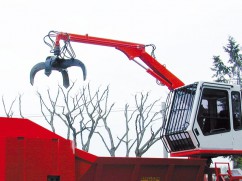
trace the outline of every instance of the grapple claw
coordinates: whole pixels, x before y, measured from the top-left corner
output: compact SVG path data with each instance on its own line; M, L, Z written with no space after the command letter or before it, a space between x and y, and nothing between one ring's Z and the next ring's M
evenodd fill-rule
M52 70L57 70L61 72L63 79L63 86L66 88L70 87L69 86L69 78L68 73L66 69L72 66L76 66L81 68L83 72L83 78L85 81L86 77L86 70L85 66L80 60L72 58L70 59L62 59L58 57L52 56L54 57L47 57L45 62L42 62L38 63L31 69L30 74L30 82L32 86L34 83L34 78L37 72L41 70L45 70L45 75L48 76L51 74Z
M62 71L61 69L61 73L63 78L63 86L66 88L68 88L70 84L69 82L69 78L68 73L64 68Z
M39 62L41 63L38 63L34 66L33 67L30 72L30 82L32 86L34 83L34 78L37 72L41 70L45 69L45 63L43 62Z
M86 79L86 75L87 73L85 65L79 60L77 59L72 58L70 59L60 59L60 61L56 64L58 64L57 67L59 67L63 69L66 69L73 66L76 66L81 68L83 73L83 77L84 81ZM57 65L53 65L54 67Z

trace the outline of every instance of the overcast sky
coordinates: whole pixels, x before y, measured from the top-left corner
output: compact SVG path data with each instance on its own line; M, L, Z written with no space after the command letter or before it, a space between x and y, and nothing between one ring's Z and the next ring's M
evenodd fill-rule
M37 63L45 60L50 55L49 48L43 43L43 37L52 30L78 34L87 34L94 36L146 44L154 43L157 48L155 53L158 61L163 64L186 84L201 80L211 80L212 75L211 68L213 55L221 55L223 59L227 58L222 47L227 44L228 37L233 36L238 43L242 43L242 0L236 0L124 0L120 1L106 0L71 0L67 1L61 0L43 0L39 1L29 0L1 0L0 5L0 18L1 26L0 53L1 57L0 76L1 87L0 94L12 100L19 93L24 94L25 103L29 107L23 111L27 114L32 114L35 102L33 98L37 90L55 87L63 81L60 73L53 73L48 79L42 71L36 75L34 87L29 84L29 71ZM80 85L90 81L92 85L109 85L113 101L120 102L120 107L123 107L123 103L129 101L131 96L138 92L145 91L150 91L158 98L165 98L168 91L165 87L158 86L153 78L133 62L128 60L124 54L112 48L72 43L76 56L86 64L88 80L83 83L81 70L73 68L68 70L72 81L77 80Z
M62 0L54 1L9 0L0 2L1 38L0 44L1 62L0 70L1 74L0 80L4 86L0 91L0 93L9 92L9 88L15 87L13 91L31 91L37 87L50 86L52 81L60 83L62 79L58 72L56 77L47 78L43 73L36 74L36 83L33 88L29 83L29 71L37 62L44 61L46 57L50 55L49 48L43 42L43 37L51 30L61 31L78 34L88 34L92 36L135 42L144 44L148 44L152 43L156 45L156 56L159 62L166 65L169 70L171 71L187 84L199 80L211 80L212 73L210 69L212 65L212 59L213 55L222 55L223 51L222 47L227 43L228 36L233 36L239 44L242 39L241 27L242 11L242 2L239 0L233 0L229 1L223 0L173 0L169 1L161 0L157 1L153 0L148 1L142 0L126 0L120 1L102 0L104 1L94 0L84 1L76 0L64 1ZM77 57L86 64L88 72L88 80L102 84L107 84L116 82L112 87L120 86L127 90L138 88L131 85L137 84L139 89L147 89L151 90L157 88L155 81L139 67L134 63L128 60L126 56L115 49L97 46L89 46L75 43L73 44ZM81 70L79 75L74 69L74 74L71 78L74 80L81 78ZM72 74L72 70L68 71Z

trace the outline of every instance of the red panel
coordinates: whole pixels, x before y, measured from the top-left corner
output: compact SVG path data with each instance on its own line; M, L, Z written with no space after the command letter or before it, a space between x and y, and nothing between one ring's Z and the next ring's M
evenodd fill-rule
M176 159L154 158L133 158L103 157L99 157L96 161L84 175L78 175L78 181L114 181L112 180L119 181L138 180L143 181L147 180L156 181L167 180L172 181L179 180L184 177L186 181L202 180L204 172L204 168L206 164L206 160L194 159Z
M25 157L24 150L25 142L23 138L6 138L6 163L5 161L6 167L6 179L10 181L18 180L20 181L24 180L25 176Z
M6 156L5 158L6 154L6 145L5 147L6 143L6 140L1 138L0 139L0 180L6 180L5 176L6 168Z
M11 118L0 117L0 137L19 137L38 138L63 138L58 135L50 131L27 119Z
M212 150L202 149L198 149L196 150L190 150L186 151L174 152L170 154L172 158L173 157L199 157L197 156L202 157L212 157L210 156L214 157L224 155L240 155L242 154L242 150Z
M89 176L87 176L89 179L92 178L95 173L91 173L87 171L89 171L97 159L98 157L89 153L85 152L81 150L76 149L75 152L76 152L75 157L76 155L75 166L76 181L79 181L83 176L87 174L87 172L89 173Z
M67 140L60 140L59 148L58 151L59 151L58 156L58 161L59 169L60 173L62 173L61 177L61 181L75 181L75 158L73 144L71 141Z
M88 162L94 163L97 159L98 157L90 153L77 149L75 149L75 156L79 158Z
M22 138L7 138L6 145L7 154L6 155L6 177L8 181L15 181L17 180L22 181L47 180L47 175L56 175L60 176L62 180L75 181L75 158L73 153L73 149L70 141L64 141L55 139L37 138Z
M187 181L202 180L206 160L190 159L139 158L99 157L77 149L74 149L71 141L63 138L25 119L0 118L0 129L1 133L0 140L0 180L15 181L46 181L48 175L60 176L60 180L65 181L118 181L135 180L146 181L144 180L161 181L164 177L167 180L178 180L183 177Z

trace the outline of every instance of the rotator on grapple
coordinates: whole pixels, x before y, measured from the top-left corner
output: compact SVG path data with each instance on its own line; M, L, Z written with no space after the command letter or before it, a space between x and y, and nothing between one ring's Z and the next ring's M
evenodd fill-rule
M67 68L74 66L80 67L81 68L83 72L83 77L85 81L86 77L86 69L84 64L79 60L75 58L75 54L71 46L70 41L67 34L67 39L64 40L64 44L62 47L58 41L57 43L51 39L53 38L51 37L57 37L55 36L59 33L54 31L50 31L49 34L44 37L44 41L49 47L50 45L51 51L49 51L55 55L53 56L49 56L47 57L45 62L41 62L36 64L31 70L30 75L30 82L32 86L34 83L34 79L35 75L38 71L43 70L45 71L45 75L49 77L52 72L52 70L56 70L60 72L61 72L63 79L63 86L67 88L68 86L69 88L69 78L67 70ZM51 43L46 42L47 37Z

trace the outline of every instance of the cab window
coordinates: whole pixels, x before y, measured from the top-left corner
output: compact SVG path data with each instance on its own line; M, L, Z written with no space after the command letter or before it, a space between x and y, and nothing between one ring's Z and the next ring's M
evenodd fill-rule
M199 110L198 111L197 120L200 127L204 135L217 134L223 132L231 131L230 130L230 125L228 97L228 92L225 90L218 90L214 89L204 88L202 93Z
M232 98L232 103L233 119L233 124L234 130L240 130L242 129L241 118L241 104L240 93L238 92L232 92L231 96Z

